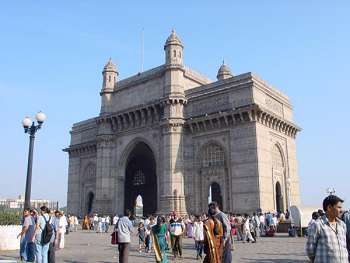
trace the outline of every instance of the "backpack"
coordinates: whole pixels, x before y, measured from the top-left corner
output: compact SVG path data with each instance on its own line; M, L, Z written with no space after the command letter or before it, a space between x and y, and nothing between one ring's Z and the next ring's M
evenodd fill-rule
M47 221L44 215L43 217L45 221L45 226L43 230L42 228L41 244L44 245L45 245L49 243L53 235L54 231L52 225L51 226L50 221L51 217L49 217L49 221L48 219Z

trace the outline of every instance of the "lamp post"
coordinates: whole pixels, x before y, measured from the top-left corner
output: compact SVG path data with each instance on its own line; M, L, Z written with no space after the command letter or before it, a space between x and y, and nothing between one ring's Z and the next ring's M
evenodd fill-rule
M29 134L29 139L30 137L29 144L28 162L27 169L27 175L26 182L25 195L24 208L30 208L31 190L32 173L33 155L34 144L35 134L41 127L46 118L46 115L42 112L41 111L36 114L35 118L37 122L37 126L29 117L25 117L22 122L23 128L24 128L24 132Z

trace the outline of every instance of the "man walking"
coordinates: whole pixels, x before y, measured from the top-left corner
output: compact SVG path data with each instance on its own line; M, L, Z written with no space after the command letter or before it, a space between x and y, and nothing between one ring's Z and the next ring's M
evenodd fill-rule
M178 255L181 259L182 255L182 235L184 232L185 228L181 218L177 218L176 214L174 212L174 219L173 217L170 221L170 232L172 247L174 257L175 259Z
M35 258L35 245L32 241L32 238L34 234L35 228L35 222L31 215L30 214L30 210L26 207L23 211L23 217L24 215L22 230L18 235L17 238L21 236L20 249L20 254L21 260L25 260L28 262L34 262Z
M130 210L126 210L124 216L119 219L115 227L118 233L118 243L119 259L119 263L128 263L129 249L130 249L131 235L133 227L132 223L129 218L130 218L131 214Z
M230 263L232 262L231 241L230 237L231 227L228 217L228 216L219 209L217 202L214 201L209 204L209 212L214 215L214 217L220 221L223 227L223 251L222 262L225 263Z
M52 239L53 232L49 233L50 232L47 228L47 222L50 222L50 217L48 213L48 209L45 205L40 208L41 215L37 218L36 230L35 234L36 254L36 262L39 263L48 263L48 253L50 242L51 237ZM46 240L43 237L43 235L47 236L50 239Z
M306 245L306 252L311 262L318 263L348 263L348 254L346 246L346 226L344 222L339 219L341 213L343 200L334 195L330 195L323 200L323 210L325 211L325 215L316 220L310 227L310 230L308 234L308 239Z

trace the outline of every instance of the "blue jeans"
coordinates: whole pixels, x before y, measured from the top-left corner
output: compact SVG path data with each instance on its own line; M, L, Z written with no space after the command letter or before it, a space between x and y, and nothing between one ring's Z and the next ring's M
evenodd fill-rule
M50 243L43 245L36 243L36 255L37 263L48 263L48 255L49 245Z
M26 252L27 242L25 238L23 238L20 242L20 257L26 260L27 257Z
M25 259L29 262L33 262L35 261L36 247L35 243L33 242L27 242L26 251L27 259Z

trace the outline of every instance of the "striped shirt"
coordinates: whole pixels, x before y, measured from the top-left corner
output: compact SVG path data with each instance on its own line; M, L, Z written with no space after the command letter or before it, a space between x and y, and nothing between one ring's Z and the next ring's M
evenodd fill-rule
M330 224L326 216L322 216L311 225L309 229L308 238L306 245L306 252L311 261L315 263L348 263L348 254L346 246L346 225L340 220L336 218L336 223L334 227Z

